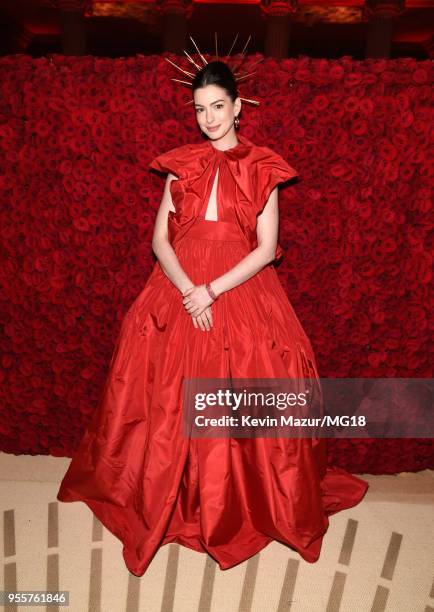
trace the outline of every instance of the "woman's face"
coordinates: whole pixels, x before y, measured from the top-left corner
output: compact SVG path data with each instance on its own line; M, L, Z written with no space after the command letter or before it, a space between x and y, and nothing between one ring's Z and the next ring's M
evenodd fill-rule
M199 89L194 90L194 103L197 121L200 128L210 139L220 139L233 129L234 119L238 114L241 108L241 101L237 97L234 103L223 88L211 84ZM211 130L212 127L217 127L217 130Z

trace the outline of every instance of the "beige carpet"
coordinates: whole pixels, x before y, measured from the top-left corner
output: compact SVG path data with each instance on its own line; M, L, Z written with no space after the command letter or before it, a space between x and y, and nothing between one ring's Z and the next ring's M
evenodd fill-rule
M283 612L289 610L296 612L381 612L434 612L434 472L404 473L394 476L360 475L370 482L370 488L364 500L356 507L330 517L330 527L324 539L320 560L315 564L308 564L294 551L274 541L256 556L232 569L221 571L216 563L208 556L174 544L161 547L146 573L140 579L129 573L123 562L121 543L96 520L86 505L80 502L67 504L56 501L58 486L70 460L43 456L17 456L0 452L0 479L3 526L3 555L2 590L69 590L69 606L48 606L46 610L121 612L171 612ZM43 606L24 605L6 610L41 610Z

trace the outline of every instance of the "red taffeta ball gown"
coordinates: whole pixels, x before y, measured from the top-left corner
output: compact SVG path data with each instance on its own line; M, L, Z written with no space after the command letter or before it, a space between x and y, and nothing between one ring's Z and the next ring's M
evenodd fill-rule
M144 287L127 312L118 335L101 401L62 481L57 498L63 502L84 501L103 524L122 541L125 564L134 575L143 575L160 546L173 541L213 557L222 569L230 568L254 555L274 539L289 546L309 562L317 561L331 514L358 504L365 494L369 484L339 468L326 466L326 439L311 438L191 438L183 435L182 386L183 378L276 378L319 377L312 347L284 291L274 266L268 265L244 283L220 295L212 305L214 325L209 332L195 327L182 302L182 295L164 273L157 261ZM232 268L257 245L255 225L273 187L298 174L278 154L239 135L237 145L225 151L219 151L209 142L179 146L153 159L151 168L176 175L169 188L176 212L169 212L169 238L182 266L195 285L213 280ZM205 219L214 180L216 184L217 221ZM284 253L278 244L276 260Z

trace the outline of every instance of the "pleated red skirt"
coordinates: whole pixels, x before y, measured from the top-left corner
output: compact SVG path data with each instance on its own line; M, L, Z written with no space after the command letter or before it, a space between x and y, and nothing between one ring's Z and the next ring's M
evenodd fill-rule
M143 575L160 546L172 541L210 555L225 570L253 556L273 540L285 544L311 563L319 558L323 537L329 525L328 516L359 503L367 491L368 483L338 467L326 467L326 439L256 438L187 438L183 433L182 386L184 378L289 378L319 376L312 347L283 289L275 269L268 265L249 280L221 295L212 307L214 325L210 331L196 329L182 303L182 296L166 276L157 262L143 289L126 314L117 339L101 401L61 484L57 498L63 502L82 501L123 544L123 556L128 570L138 576ZM207 282L225 273L247 255L249 250L233 223L206 220L199 217L175 250L181 264L195 285Z

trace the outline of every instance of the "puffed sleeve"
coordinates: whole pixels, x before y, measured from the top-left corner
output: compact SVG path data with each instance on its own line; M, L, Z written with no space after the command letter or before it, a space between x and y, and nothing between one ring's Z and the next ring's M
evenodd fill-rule
M163 172L175 174L178 178L183 178L184 174L185 158L184 158L186 151L187 153L188 146L180 146L163 153L152 159L148 166L151 168Z
M260 147L257 159L257 194L255 210L255 215L258 216L263 210L273 189L280 183L286 182L298 175L298 172L283 159L282 156L267 147ZM278 262L286 253L278 242L276 249L274 262Z
M277 153L266 147L263 146L264 154L258 161L258 194L259 198L258 205L258 214L262 211L273 189L280 183L285 182L298 175L298 172L291 166Z

